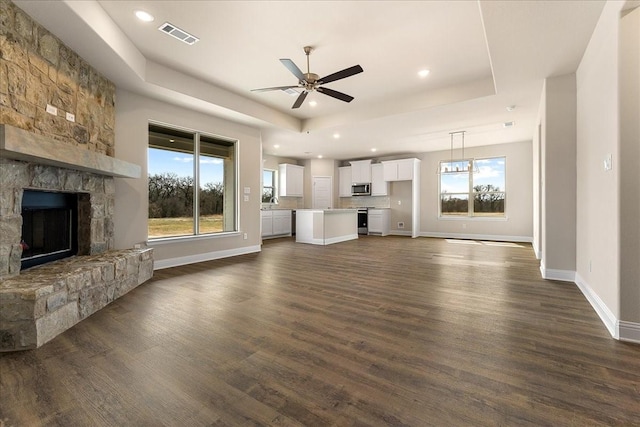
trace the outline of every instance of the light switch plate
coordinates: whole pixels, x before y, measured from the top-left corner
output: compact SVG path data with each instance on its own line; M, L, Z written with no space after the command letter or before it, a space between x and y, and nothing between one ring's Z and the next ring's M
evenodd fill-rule
M250 194L250 187L244 187L244 194Z
M607 171L611 170L612 168L612 156L611 154L607 154L604 161L604 170Z
M66 120L70 121L71 122L75 122L75 115L71 113L67 112L66 113Z

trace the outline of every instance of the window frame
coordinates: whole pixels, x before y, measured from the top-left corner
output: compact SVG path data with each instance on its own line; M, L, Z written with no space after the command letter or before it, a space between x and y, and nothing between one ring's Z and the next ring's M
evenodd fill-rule
M468 174L468 192L442 193L442 179L440 171L444 170L442 164L450 164L452 160L439 160L438 165L438 220L462 220L485 221L504 221L508 219L507 210L507 155L500 155L498 156L490 156L468 159L454 160L453 163L464 161L470 161L470 171L450 172L447 174L464 173ZM485 160L488 159L503 159L504 163L504 187L501 191L481 192L476 192L474 188L474 170L477 161ZM503 203L504 207L502 215L483 215L475 212L475 194L503 194ZM467 214L447 214L442 212L442 197L445 195L467 195Z
M263 168L262 175L262 184L261 201L262 205L266 205L271 206L271 205L276 206L278 205L278 170L269 168ZM264 172L272 172L273 185L267 188L273 188L273 198L274 202L268 201L264 201L264 191L265 187L264 178Z
M161 127L171 131L190 133L193 135L193 150L192 154L194 159L192 172L193 184L193 196L192 217L193 223L192 234L187 234L156 237L147 237L147 241L154 244L175 241L209 239L240 234L240 183L239 164L240 143L238 139L224 136L210 132L197 130L167 123L154 121L149 121L147 127L147 135L149 135L151 126ZM201 155L200 144L201 137L228 142L233 154L232 188L233 194L230 198L233 202L233 215L231 219L233 223L233 230L225 231L213 232L200 232L200 160ZM227 174L223 169L223 189L227 181ZM149 160L147 156L147 181L149 178ZM147 140L147 154L149 148L162 149L150 145ZM225 218L225 209L223 205L222 214ZM149 202L149 195L147 191L147 199ZM172 153L173 150L164 149ZM150 219L147 211L147 219Z

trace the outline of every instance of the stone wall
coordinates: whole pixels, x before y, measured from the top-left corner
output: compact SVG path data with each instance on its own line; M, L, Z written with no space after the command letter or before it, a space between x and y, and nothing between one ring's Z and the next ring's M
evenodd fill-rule
M75 193L79 193L78 208L78 255L86 255L99 254L114 248L114 236L113 217L115 198L115 178L68 169L0 158L0 181L2 185L0 189L0 279L20 274L20 259L23 251L20 244L22 233L22 197L24 188Z
M100 74L56 37L36 22L9 0L0 0L0 122L54 138L62 143L85 147L90 150L114 157L115 94L115 85ZM46 113L47 103L59 109L56 116ZM66 112L75 115L75 122L66 120Z

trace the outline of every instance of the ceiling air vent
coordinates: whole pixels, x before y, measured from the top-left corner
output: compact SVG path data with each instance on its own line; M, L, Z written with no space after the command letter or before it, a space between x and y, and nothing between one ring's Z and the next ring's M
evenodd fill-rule
M187 44L192 45L199 41L198 38L188 33L172 24L166 22L159 27L160 31L165 33Z
M504 128L510 128L514 126L515 124L515 122L514 121L510 121L508 122L504 122L503 125Z

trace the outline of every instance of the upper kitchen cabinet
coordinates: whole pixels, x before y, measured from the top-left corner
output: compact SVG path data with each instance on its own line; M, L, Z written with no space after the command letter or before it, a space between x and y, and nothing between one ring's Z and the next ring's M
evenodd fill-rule
M279 197L303 197L304 179L304 168L305 167L291 164L279 164Z
M371 159L367 160L352 161L350 162L351 166L352 179L352 183L371 183Z
M371 196L387 196L389 192L389 182L384 180L383 166L381 163L371 164Z
M383 175L384 181L402 181L413 180L414 174L414 163L420 160L417 159L412 158L410 159L403 159L399 160L383 161Z
M344 167L339 167L339 197L351 197L352 195L351 191L352 177L352 166L346 166Z

